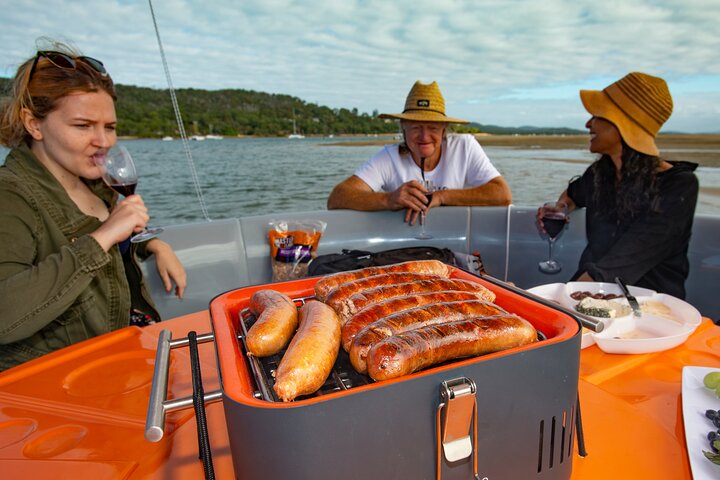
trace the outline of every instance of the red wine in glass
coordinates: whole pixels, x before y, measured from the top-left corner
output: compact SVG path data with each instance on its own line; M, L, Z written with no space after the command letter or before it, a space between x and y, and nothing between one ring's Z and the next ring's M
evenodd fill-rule
M137 182L133 183L115 184L108 185L114 190L125 197L135 194L134 193L137 186Z
M539 268L541 272L548 274L554 274L562 271L562 266L559 261L555 260L553 256L553 251L555 242L562 233L565 227L568 210L567 205L563 202L546 202L541 209L542 213L542 221L543 227L548 237L549 251L548 260L539 263Z
M423 180L422 182L424 187L426 191L425 196L427 199L427 205L429 205L432 200L435 187L432 180ZM421 231L416 238L421 239L429 239L434 237L425 231L425 226L427 218L427 214L421 211L420 216Z
M120 194L126 197L134 194L138 181L138 174L133 160L126 148L119 144L117 144L109 150L102 163L103 171L103 179L108 186ZM142 242L151 239L162 233L163 229L158 227L154 228L146 228L129 239L132 243Z
M555 239L563 230L565 226L565 215L558 215L551 213L547 213L542 218L543 225L549 237Z

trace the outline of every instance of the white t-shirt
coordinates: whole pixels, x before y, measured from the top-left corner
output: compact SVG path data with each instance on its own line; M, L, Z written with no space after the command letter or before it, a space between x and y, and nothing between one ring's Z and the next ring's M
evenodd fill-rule
M460 189L482 185L501 175L492 164L480 145L472 135L466 134L451 134L443 141L441 158L435 169L425 172L425 180L432 180L437 189ZM387 145L356 170L354 174L366 183L375 191L393 192L404 183L413 180L422 181L420 168L415 163L409 153L399 156L399 144Z

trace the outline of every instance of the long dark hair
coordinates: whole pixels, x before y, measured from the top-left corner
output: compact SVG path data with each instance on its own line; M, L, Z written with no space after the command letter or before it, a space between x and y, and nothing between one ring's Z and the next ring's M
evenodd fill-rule
M594 190L593 201L598 212L607 214L615 212L620 219L635 217L648 210L657 208L656 202L658 195L656 180L657 171L661 161L659 157L645 154L634 150L623 142L621 175L618 180L615 166L608 154L601 156L592 166L594 177Z

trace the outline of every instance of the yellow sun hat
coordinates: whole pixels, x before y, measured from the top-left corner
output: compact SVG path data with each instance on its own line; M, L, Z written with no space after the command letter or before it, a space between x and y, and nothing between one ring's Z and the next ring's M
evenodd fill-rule
M469 121L445 116L445 104L443 96L436 81L429 84L424 84L419 81L416 81L409 93L406 100L404 112L396 114L382 114L378 116L381 118L386 118L415 121L454 123L460 124L469 123Z
M580 96L585 109L593 116L604 118L616 126L624 142L636 151L649 155L658 156L659 151L655 143L655 139L661 127L671 115L673 108L673 101L666 83L662 78L652 76L644 73L632 72L601 91L589 90L580 90Z

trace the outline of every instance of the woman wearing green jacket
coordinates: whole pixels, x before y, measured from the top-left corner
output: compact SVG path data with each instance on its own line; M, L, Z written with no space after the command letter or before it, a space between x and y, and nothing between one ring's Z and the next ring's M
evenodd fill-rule
M136 262L136 256L155 255L159 272L168 291L174 287L176 295L181 298L187 282L184 268L168 244L157 239L141 244L130 244L127 239L145 226L149 218L141 197L132 195L118 202L118 195L101 181L101 160L116 140L115 92L113 82L100 61L79 55L62 45L53 50L39 51L18 68L10 96L0 108L0 143L12 149L0 170L0 371L80 341L130 325L140 325L159 320Z

